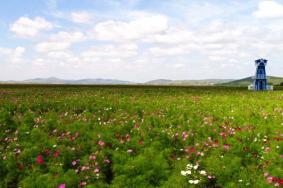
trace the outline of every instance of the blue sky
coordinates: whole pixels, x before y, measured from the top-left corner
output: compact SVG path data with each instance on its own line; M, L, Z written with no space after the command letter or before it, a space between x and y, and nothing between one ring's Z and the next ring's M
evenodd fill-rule
M56 77L68 79L95 78L108 78L142 82L158 78L173 79L238 78L252 75L254 71L254 60L258 58L265 58L269 59L268 70L269 75L283 76L282 52L283 48L283 0L233 0L229 1L217 0L98 0L24 0L10 0L0 2L0 80L20 80L38 77Z

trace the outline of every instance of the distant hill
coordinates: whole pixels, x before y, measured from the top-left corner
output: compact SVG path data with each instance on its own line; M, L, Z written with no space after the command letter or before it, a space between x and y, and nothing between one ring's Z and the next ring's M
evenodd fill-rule
M121 85L126 84L136 84L133 82L125 81L121 80L105 79L80 79L82 80L78 80L72 81L72 83L77 84L123 84Z
M146 82L143 84L150 85L216 85L226 83L233 81L233 79L213 79L195 80L172 80L160 79L156 79L158 80L154 80Z
M48 78L40 78L30 79L22 81L8 81L0 82L1 83L7 83L28 84L68 84L89 85L104 85L102 84L109 85L125 85L129 84L154 85L214 85L221 84L233 81L232 79L215 79L195 80L177 80L159 79L150 81L143 83L138 83L120 80L108 79L99 79L101 78L95 79L90 79L70 80L61 79L54 77L50 77Z
M28 83L43 84L50 84L48 83L57 84L63 84L67 82L67 80L60 79L55 77L51 77L47 78L40 78L30 79L22 81L19 81L21 83ZM18 81L14 81L17 82L18 82Z
M252 84L253 79L251 78L253 77L249 77L245 78L237 80L236 80L226 83L220 85L231 86L247 86L251 84ZM282 81L283 83L283 78L281 77L268 76L267 79L268 79L268 83L272 83L274 85L279 85Z
M71 80L67 80L61 79L54 77L51 77L47 78L38 78L21 81L11 81L1 82L4 83L9 83L28 84L69 84L88 85L97 85L108 84L112 85L127 84L134 84L136 83L126 81L110 79L99 79L101 78L95 79L89 79Z
M237 80L229 79L214 79L192 80L175 80L161 79L153 80L146 82L142 83L138 83L120 80L110 79L100 79L102 78L95 79L91 79L69 80L61 79L54 77L51 77L47 78L38 78L21 81L0 81L0 83L23 84L63 84L86 85L136 85L134 84L141 85L172 85L195 86L207 86L211 85L232 86L247 86L251 84L252 82L252 77L249 77ZM268 76L268 82L272 83L274 85L279 85L282 81L283 83L283 78L280 77Z

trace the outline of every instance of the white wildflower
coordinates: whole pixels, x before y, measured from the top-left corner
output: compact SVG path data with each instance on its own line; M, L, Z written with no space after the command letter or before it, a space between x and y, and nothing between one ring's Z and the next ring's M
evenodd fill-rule
M187 164L187 168L191 169L193 166L192 164Z
M181 171L181 175L184 176L186 176L186 171Z
M194 184L198 184L199 182L199 180L194 180L193 182Z
M189 170L187 171L181 171L181 175L185 176L190 175L191 175L191 171Z
M207 174L206 171L202 170L201 169L200 174L205 176Z

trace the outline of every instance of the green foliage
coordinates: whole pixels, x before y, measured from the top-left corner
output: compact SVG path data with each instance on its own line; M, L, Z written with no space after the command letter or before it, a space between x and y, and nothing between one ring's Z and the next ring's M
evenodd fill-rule
M131 157L124 161L123 161L122 165L117 162L118 165L113 165L114 173L115 177L113 181L113 187L153 187L159 186L165 181L166 181L169 174L169 165L165 157L160 153L156 153L157 149L151 147L144 150L145 151L139 155L133 158ZM116 157L116 154L113 159L114 164L116 160L120 161L120 158L124 158L119 153Z
M282 181L283 170L282 119L283 110L282 91L268 92L248 92L246 88L220 87L172 87L84 86L6 86L0 86L0 187L20 187L24 188L41 187L58 187L62 185L68 187L99 187L103 188L114 187L229 187L273 187ZM193 164L197 169L188 168L187 164Z

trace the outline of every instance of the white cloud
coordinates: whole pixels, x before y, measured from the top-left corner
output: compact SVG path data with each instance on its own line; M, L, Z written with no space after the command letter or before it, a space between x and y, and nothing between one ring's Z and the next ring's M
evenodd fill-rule
M109 20L110 21L101 22L97 24L94 28L93 33L93 37L98 40L112 41L117 42L123 42L133 40L137 40L142 39L145 37L165 31L168 27L168 21L166 17L162 15L144 14L143 13L143 17L140 13L138 16L134 18L134 20L126 22Z
M10 30L15 33L18 37L24 38L28 38L37 36L41 31L47 30L51 30L53 27L52 23L51 23L47 21L43 18L39 17L35 17L34 19L31 19L27 17L20 17L17 21L10 26Z
M7 63L18 63L22 61L23 56L25 52L26 51L24 47L19 46L14 49L10 48L1 48L0 46L0 56L2 60L3 61Z
M135 44L128 43L130 44L117 45L113 45L95 46L91 47L90 49L86 51L81 53L81 57L86 61L93 61L98 60L107 61L111 60L120 61L121 59L130 58L138 55L137 49L138 51L138 46Z
M205 57L207 61L218 62L226 62L236 58L240 60L255 58L260 54L267 54L272 51L279 51L279 45L274 43L275 36L277 43L283 40L283 38L279 31L275 32L271 32L262 28L260 29L253 25L249 25L241 24L243 25L225 23L218 21L212 21L212 22L201 27L192 29L181 29L173 26L165 32L150 37L144 40L154 46L149 48L149 52L152 56L161 57L175 56L176 57L183 57L187 55L192 55L196 58Z
M12 53L12 49L5 48L1 48L0 46L0 55L2 56L6 56L11 54Z
M178 45L171 47L153 47L149 49L150 54L153 56L159 57L174 56L187 55L191 53L193 49L194 50L195 50L199 47L197 45L193 44L180 44L182 45Z
M172 27L167 30L161 33L160 33L147 37L144 41L152 43L157 43L171 45L175 44L186 43L189 41L193 40L194 36L193 37L193 32L188 30L176 28L177 27Z
M50 41L47 42L43 42L36 45L36 49L39 53L40 52L57 51L64 50L70 47L71 44L67 42Z
M54 52L49 52L47 55L47 59L56 63L57 63L61 65L67 65L67 64L75 67L80 66L80 61L81 61L79 57L71 52L67 51L52 51Z
M75 23L86 24L90 24L93 20L93 15L90 13L85 11L81 11L79 12L72 12L71 15L71 20Z
M14 48L16 49L6 48L1 48L0 46L0 54L3 58L3 56L8 57L8 56L13 57L13 56L16 57L22 57L25 51L25 48L20 46L18 47Z
M14 55L17 57L22 57L25 52L25 48L23 47L17 47L16 49L15 47Z
M86 38L83 33L79 32L67 32L63 31L56 34L54 34L50 37L48 41L37 44L35 48L38 52L42 52L57 51L68 49L73 43L81 42L85 40Z
M262 0L264 1L260 1L258 6L258 10L257 10L254 12L253 13L254 16L258 18L276 18L283 17L283 5L275 1L271 0Z

